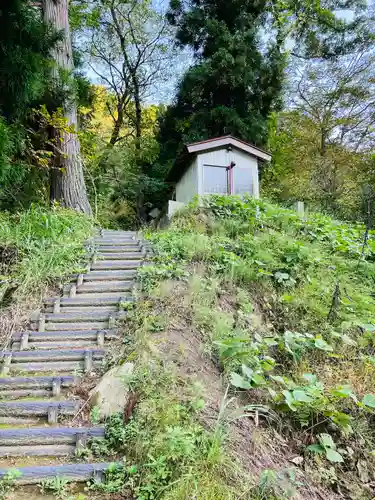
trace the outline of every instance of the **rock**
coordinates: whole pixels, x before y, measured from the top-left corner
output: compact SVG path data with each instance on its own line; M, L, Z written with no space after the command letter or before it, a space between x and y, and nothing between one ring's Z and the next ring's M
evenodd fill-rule
M129 391L127 381L132 374L134 367L134 363L126 363L122 365L113 367L103 376L95 388L90 393L90 404L99 408L99 414L101 420L115 413L117 413L123 410L127 403L129 395Z
M296 457L290 459L289 461L297 466L301 465L303 463L304 459L304 458L300 456L296 456Z
M356 465L359 477L362 483L368 483L370 480L368 468L366 460L358 460L357 464Z

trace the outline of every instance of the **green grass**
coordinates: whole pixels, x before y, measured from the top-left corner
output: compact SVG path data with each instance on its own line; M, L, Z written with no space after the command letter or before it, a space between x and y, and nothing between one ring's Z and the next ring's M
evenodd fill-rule
M295 437L299 451L324 484L324 470L333 466L336 484L358 489L363 498L369 497L357 477L356 460L367 461L373 467L375 436L372 426L375 409L374 383L375 365L375 302L373 296L375 269L375 237L371 230L368 243L362 252L365 229L362 224L350 225L315 213L305 219L293 212L258 200L216 196L205 199L202 207L195 203L175 216L168 229L148 234L156 250L155 267L145 267L139 271L139 279L144 289L150 292L163 280L189 282L191 327L200 332L206 340L206 350L212 358L218 361L234 392L246 392L250 400L255 389L257 402L270 412L271 420L292 443ZM328 452L320 443L325 433L332 436L336 453ZM334 301L335 290L339 289L339 294Z
M3 211L0 215L0 248L2 255L0 294L4 298L12 291L12 298L20 303L30 296L35 296L42 293L48 285L51 285L71 272L77 267L84 254L83 243L91 235L93 228L92 221L87 217L72 210L64 209L56 206L49 210L36 205L25 211L15 214L10 214Z

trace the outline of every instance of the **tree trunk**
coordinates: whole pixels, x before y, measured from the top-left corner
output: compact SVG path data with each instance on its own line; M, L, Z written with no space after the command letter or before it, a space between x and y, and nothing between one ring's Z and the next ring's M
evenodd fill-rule
M140 150L140 144L142 132L141 130L142 114L141 101L137 76L133 73L133 84L134 90L133 88L135 107L135 119L136 141L136 148Z
M80 153L80 143L76 133L56 128L54 137L56 141L58 151L55 156L53 170L51 174L51 200L57 200L65 206L90 215L92 214L86 190ZM44 22L52 27L55 31L63 33L64 38L56 47L51 54L55 62L53 73L55 80L61 84L60 77L61 72L65 73L64 77L73 70L72 50L68 14L68 0L43 0L43 6ZM77 130L77 106L72 98L69 103L67 99L63 103L64 114L67 120L68 127ZM68 87L64 91L68 94Z

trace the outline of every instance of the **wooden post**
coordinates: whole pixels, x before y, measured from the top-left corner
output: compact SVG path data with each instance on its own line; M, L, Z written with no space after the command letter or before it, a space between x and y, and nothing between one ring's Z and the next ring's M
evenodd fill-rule
M104 331L101 331L97 332L97 343L99 347L104 347L104 343L105 335Z
M305 211L304 202L300 201L297 201L295 204L295 209L298 215L302 216L302 218L305 214Z
M60 297L58 298L54 301L53 312L55 314L61 313L60 312L61 301Z
M28 347L29 333L27 332L23 332L21 337L20 348L21 351L27 349Z
M10 353L6 353L3 359L2 375L6 375L9 373L10 369L11 362L12 358L12 354Z
M93 366L93 358L92 351L86 351L84 357L84 369L86 373L90 372L92 370Z
M86 448L88 440L88 436L87 432L77 432L76 437L76 451L79 451L85 448Z
M73 284L70 289L69 293L69 297L72 298L74 298L76 295L77 286L74 284Z
M61 378L55 378L52 382L52 392L53 396L59 396L61 392Z
M49 425L50 424L56 424L58 419L58 411L57 407L52 406L48 408L48 417L47 417Z
M40 332L44 332L45 330L45 316L42 312L39 316L38 327L38 331Z

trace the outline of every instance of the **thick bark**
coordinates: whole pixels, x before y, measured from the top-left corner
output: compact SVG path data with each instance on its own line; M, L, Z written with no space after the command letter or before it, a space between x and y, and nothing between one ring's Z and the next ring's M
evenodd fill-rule
M124 112L122 104L118 104L117 109L117 117L115 121L114 120L114 125L111 136L110 141L110 145L115 145L119 138L122 125L123 125L124 119Z
M142 114L141 101L138 80L137 76L134 72L133 76L133 80L135 109L135 121L136 141L136 145L137 149L140 149L140 143L142 132L141 128Z
M76 133L55 129L55 138L58 150L56 154L51 177L51 199L59 201L65 206L91 215L91 208L87 195L80 152L80 143ZM72 50L68 14L68 0L43 0L44 23L51 25L55 31L63 32L64 38L51 53L55 63L53 74L54 78L60 82L60 72L71 72L73 68ZM77 130L77 109L75 101L63 102L64 113L67 120L68 126Z

